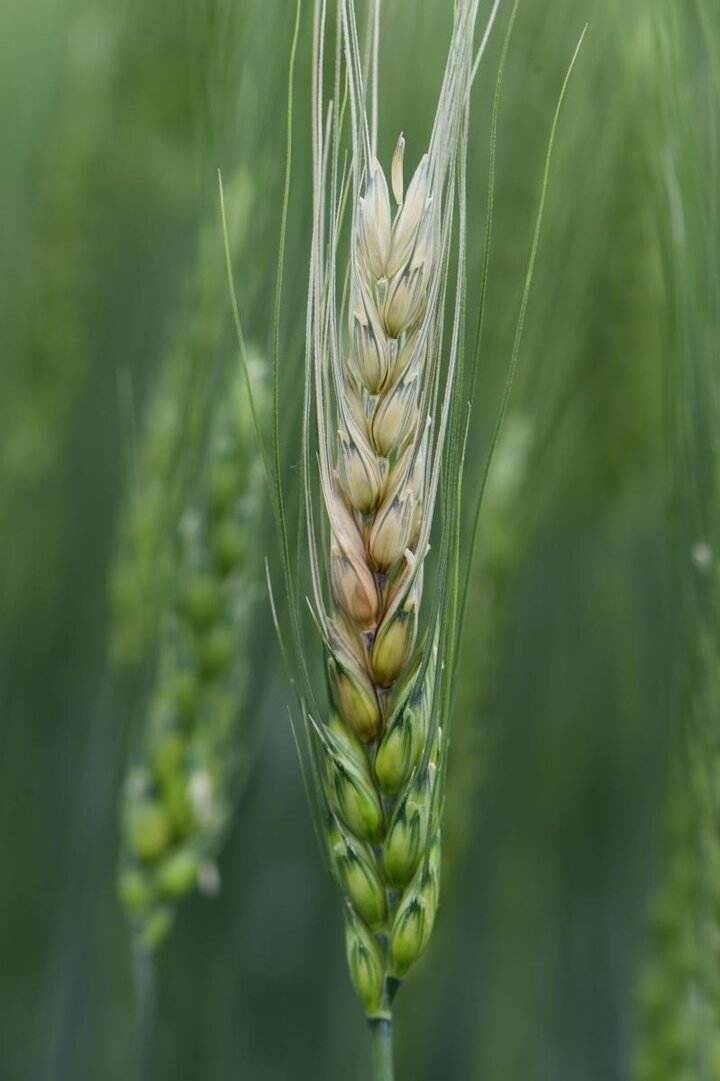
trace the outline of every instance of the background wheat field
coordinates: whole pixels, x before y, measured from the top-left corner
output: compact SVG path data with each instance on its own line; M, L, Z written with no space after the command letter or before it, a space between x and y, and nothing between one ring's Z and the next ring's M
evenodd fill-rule
M433 941L397 1006L397 1076L420 1081L713 1081L718 1071L720 884L720 819L713 799L720 714L720 435L720 15L711 0L521 0L502 90L487 315L467 463L469 492L481 481L513 344L553 113L568 63L585 23L588 30L562 112L519 366L481 517L456 699L449 777L443 898ZM288 71L296 5L288 0L3 0L0 16L0 281L0 1077L5 1081L124 1081L135 1078L138 1008L130 936L116 889L121 782L147 692L147 671L123 671L112 575L139 449L162 418L166 372L187 362L196 377L184 384L188 408L202 398L222 362L237 363L217 194L217 169L225 179L236 289L250 354L259 365L270 362L287 136ZM369 1076L365 1026L344 967L342 917L313 836L286 707L291 697L261 585L250 636L244 781L218 863L222 886L217 896L184 900L157 964L152 1078L160 1081L361 1080ZM299 498L300 396L311 220L310 79L312 4L303 0L294 83L293 156L280 338L281 456L289 507ZM419 160L430 129L452 18L451 0L384 0L380 148L385 163L404 130L408 163ZM492 99L509 4L505 4L474 92L469 154L469 292L479 291L484 249ZM277 557L269 512L255 521L249 546L259 559ZM671 915L660 926L652 913L669 890ZM700 954L710 971L694 983ZM689 887L701 863L704 889Z

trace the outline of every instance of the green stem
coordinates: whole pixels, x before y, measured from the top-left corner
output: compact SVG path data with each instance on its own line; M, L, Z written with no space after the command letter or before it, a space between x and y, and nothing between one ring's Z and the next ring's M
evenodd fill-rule
M393 1038L392 1017L386 1018L374 1018L369 1020L372 1042L374 1074L374 1081L394 1081L393 1050Z
M137 1081L152 1081L153 1073L153 1041L155 1002L154 971L154 957L136 941L134 953L134 966L137 1019L136 1072Z

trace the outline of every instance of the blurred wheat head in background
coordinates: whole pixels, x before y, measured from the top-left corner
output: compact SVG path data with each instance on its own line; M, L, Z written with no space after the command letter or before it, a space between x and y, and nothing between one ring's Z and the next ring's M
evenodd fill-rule
M249 765L252 719L244 715L244 694L248 675L247 636L257 590L258 560L252 556L252 537L258 527L262 505L261 474L253 460L252 429L241 372L232 372L210 412L211 427L196 498L183 506L173 532L176 537L170 594L159 613L156 669L151 693L143 708L138 743L125 783L123 803L123 846L119 884L120 894L142 950L153 950L164 939L173 921L173 903L196 887L212 894L220 881L214 862Z
M215 213L200 226L195 264L184 291L186 302L150 395L137 445L130 447L131 470L111 580L113 611L109 640L114 663L127 682L126 709L136 715L121 803L122 836L118 889L140 953L152 953L166 937L174 918L176 901L196 888L211 894L220 886L216 859L250 764L254 734L253 717L244 708L249 667L249 624L258 598L261 561L253 540L261 527L264 502L262 469L256 453L253 419L243 371L235 362L216 308L223 286L222 242ZM255 358L250 362L254 409L266 411L266 364ZM232 183L236 203L243 196L242 185ZM234 230L233 250L242 242L242 230Z

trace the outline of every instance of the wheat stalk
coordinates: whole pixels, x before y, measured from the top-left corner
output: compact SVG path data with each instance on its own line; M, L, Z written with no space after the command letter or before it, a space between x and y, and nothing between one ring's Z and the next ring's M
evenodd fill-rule
M314 109L314 232L308 324L306 418L314 404L323 524L320 528L308 483L307 512L315 616L327 653L330 714L325 724L313 694L308 709L308 728L319 787L319 803L329 863L345 899L347 956L351 975L372 1026L378 1078L392 1077L392 1005L396 990L429 942L439 900L442 814L447 742L443 735L448 707L454 612L447 587L456 505L443 515L433 601L423 624L420 620L426 562L441 474L449 491L459 488L457 373L459 363L465 243L464 173L469 91L488 33L476 53L473 42L478 0L457 3L448 60L429 146L405 189L403 135L397 142L388 181L376 154L378 6L372 11L372 123L368 122L362 65L353 3L338 0L338 21L350 112L350 169L341 169L342 115L331 105L325 122L322 82L326 6L316 6ZM349 192L352 209L347 263L341 263L343 206ZM450 259L453 240L459 250L454 302L450 308ZM342 101L338 56L333 101ZM444 334L447 308L452 312L450 340ZM309 431L306 441L306 472L311 475Z

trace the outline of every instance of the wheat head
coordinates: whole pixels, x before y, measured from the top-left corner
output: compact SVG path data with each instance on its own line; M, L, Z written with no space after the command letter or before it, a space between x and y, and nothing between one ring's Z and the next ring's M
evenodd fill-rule
M210 432L196 494L183 505L177 524L177 551L172 565L173 591L160 616L157 673L145 707L138 746L123 789L119 893L142 950L154 950L166 936L173 921L176 901L196 887L213 892L219 881L215 861L247 762L250 724L242 717L247 670L246 644L260 567L252 544L262 510L262 473L254 455L254 432L241 371L235 370L225 376L210 414Z
M374 92L370 122L353 3L339 0L338 14L350 108L351 163L348 172L341 168L342 119L330 108L325 119L322 98L323 16L316 14L314 110L315 156L315 214L308 329L307 413L314 406L324 526L318 527L310 494L307 501L315 616L326 647L330 712L324 723L313 702L307 712L320 790L319 799L329 862L345 900L347 955L351 976L373 1026L389 1025L394 994L429 942L439 900L442 814L447 742L443 735L447 682L444 666L448 615L445 603L433 604L425 622L420 620L426 560L441 474L448 465L447 437L454 415L462 303L458 292L449 308L451 246L458 240L458 283L464 272L464 150L469 92L478 58L473 41L478 4L473 0L457 4L448 60L429 146L405 187L404 136L399 137L387 179L376 155L377 88ZM342 209L347 189L352 207L347 262L342 261ZM337 69L334 102L342 97ZM445 341L446 314L453 330Z

